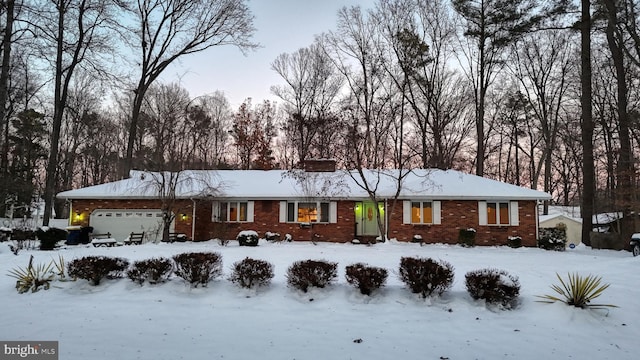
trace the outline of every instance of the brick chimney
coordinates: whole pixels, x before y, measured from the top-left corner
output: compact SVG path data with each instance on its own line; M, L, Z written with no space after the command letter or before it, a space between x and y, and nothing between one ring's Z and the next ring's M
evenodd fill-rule
M304 162L304 170L307 172L334 172L336 169L336 161L333 159L305 159Z

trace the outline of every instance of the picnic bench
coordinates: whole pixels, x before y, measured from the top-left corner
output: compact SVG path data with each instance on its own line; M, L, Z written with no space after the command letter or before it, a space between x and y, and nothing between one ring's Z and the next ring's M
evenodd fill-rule
M168 241L165 241L171 243L178 241L176 242L184 242L188 240L188 238L185 233L171 232L169 234Z
M144 238L145 232L138 233L132 232L131 232L129 237L128 238L124 240L125 245L137 245L142 244Z
M111 237L111 233L100 233L98 234L91 234L90 236L91 240L91 244L95 247L111 247L116 245L117 243L116 239L115 239Z

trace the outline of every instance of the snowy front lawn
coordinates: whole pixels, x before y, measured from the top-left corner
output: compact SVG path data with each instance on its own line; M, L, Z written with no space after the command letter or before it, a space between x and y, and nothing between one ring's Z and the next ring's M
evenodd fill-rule
M268 243L261 240L259 247L240 247L233 240L226 248L213 241L197 243L151 244L105 248L82 246L65 248L53 252L21 251L16 257L4 243L0 244L0 306L2 310L0 332L1 340L58 340L61 359L409 359L637 359L640 334L640 313L637 309L640 298L640 260L628 253L582 247L564 252L552 252L533 248L483 247L467 248L445 245L426 245L393 242L372 246L320 243L316 246L306 242ZM105 280L96 288L84 280L53 283L51 289L32 293L18 294L14 287L15 279L5 275L12 269L26 266L32 254L36 263L47 263L62 254L66 262L88 255L104 255L127 258L130 262L193 251L215 251L222 255L225 275L204 287L192 288L175 275L165 284L139 286L128 279ZM398 267L402 256L418 256L447 261L455 268L454 287L439 298L425 300L407 290L398 278ZM521 285L519 304L514 310L504 311L488 308L483 301L474 301L465 290L464 277L467 272L488 267L500 269L518 277ZM556 272L565 278L568 272L598 275L610 286L596 302L620 306L604 310L584 310L565 305L539 303L536 295L552 294L551 285L558 283ZM308 259L321 259L338 263L338 280L327 288L301 293L287 287L286 270L293 262ZM227 280L231 265L247 256L268 261L274 265L275 276L270 286L254 291L241 289ZM362 295L345 281L345 267L358 261L387 269L389 276L386 286L369 297Z

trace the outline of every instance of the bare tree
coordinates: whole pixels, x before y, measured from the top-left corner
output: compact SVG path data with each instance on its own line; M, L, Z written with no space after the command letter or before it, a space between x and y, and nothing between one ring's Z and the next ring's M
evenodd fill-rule
M182 200L190 198L201 198L210 197L218 194L221 186L215 175L201 171L180 170L170 171L152 172L148 171L140 172L135 172L135 176L140 177L140 189L153 195L162 203L160 207L162 214L162 242L168 242L172 224L179 213L184 213L187 209Z
M556 148L560 123L567 117L565 108L571 99L568 93L574 85L570 75L576 72L576 64L573 57L577 50L573 45L572 35L565 30L548 30L525 36L514 44L512 51L513 59L509 65L534 112L536 122L535 126L540 133L542 142L541 153L538 163L532 170L531 184L532 188L536 188L539 182L539 177L543 174L544 191L550 192L552 185L552 155ZM544 214L548 212L548 202L544 203Z
M55 189L57 169L59 157L59 145L62 122L67 102L70 84L77 68L85 63L96 72L100 67L97 63L100 54L108 51L109 39L108 34L114 3L108 0L52 0L45 4L39 4L42 8L34 8L31 24L43 50L43 58L49 61L54 71L54 92L53 101L54 109L50 142L50 148L46 171L46 179L44 196L45 204L43 225L48 225Z
M418 155L424 168L452 168L462 145L470 131L470 119L466 114L470 94L461 83L465 81L449 65L453 52L452 41L455 35L455 28L447 7L444 1L404 0L385 0L379 2L377 15L391 52L389 62L393 61L399 71L394 71L393 67L387 65L387 70L397 87L410 106L412 123L416 133L413 138L412 155Z
M288 120L284 125L285 129L296 145L296 149L299 165L309 156L318 156L322 149L313 149L313 144L318 142L317 136L329 125L326 120L332 116L330 110L337 97L342 84L342 78L338 75L335 66L326 53L317 39L315 43L306 48L302 48L291 54L284 53L278 56L271 64L271 68L282 77L287 85L272 86L271 91L285 102L285 108L289 114Z
M228 101L222 92L217 91L210 95L199 96L191 101L187 109L187 131L190 137L189 141L191 149L191 154L187 157L191 159L193 168L217 168L226 164L229 153L228 148L230 138L229 133L232 128L232 112Z
M234 45L245 51L257 46L248 40L254 31L253 18L244 0L219 0L214 2L197 0L138 0L134 11L138 28L132 29L135 40L129 45L141 51L138 62L140 76L134 90L134 96L129 128L126 156L123 172L124 177L133 166L133 154L142 107L147 90L167 68L171 63L184 56L203 51L214 46L225 45Z
M492 83L498 70L504 65L503 55L506 47L543 18L538 14L533 14L538 2L531 0L453 0L453 6L455 10L466 22L466 28L464 34L468 39L468 47L461 49L464 51L467 75L471 81L474 92L476 111L475 121L477 142L476 161L476 175L482 176L484 172L484 163L486 155L485 142L485 111L487 91Z

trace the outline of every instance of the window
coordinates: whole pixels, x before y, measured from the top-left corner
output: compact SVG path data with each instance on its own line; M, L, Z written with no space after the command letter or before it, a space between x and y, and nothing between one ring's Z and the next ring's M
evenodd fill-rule
M509 216L509 204L506 202L487 202L487 225L510 225Z
M441 224L441 213L440 209L441 205L440 201L410 201L408 200L403 202L403 224Z
M335 219L337 213L336 204L335 202L314 202L282 201L281 205L280 222L305 223L325 223L336 222Z
M213 222L253 222L253 202L249 201L235 201L233 202L220 202L214 203L213 214Z
M429 224L433 223L432 204L431 202L411 202L411 223L416 224Z
M518 201L481 201L479 204L479 220L480 225L501 226L517 226L519 223L519 216Z

